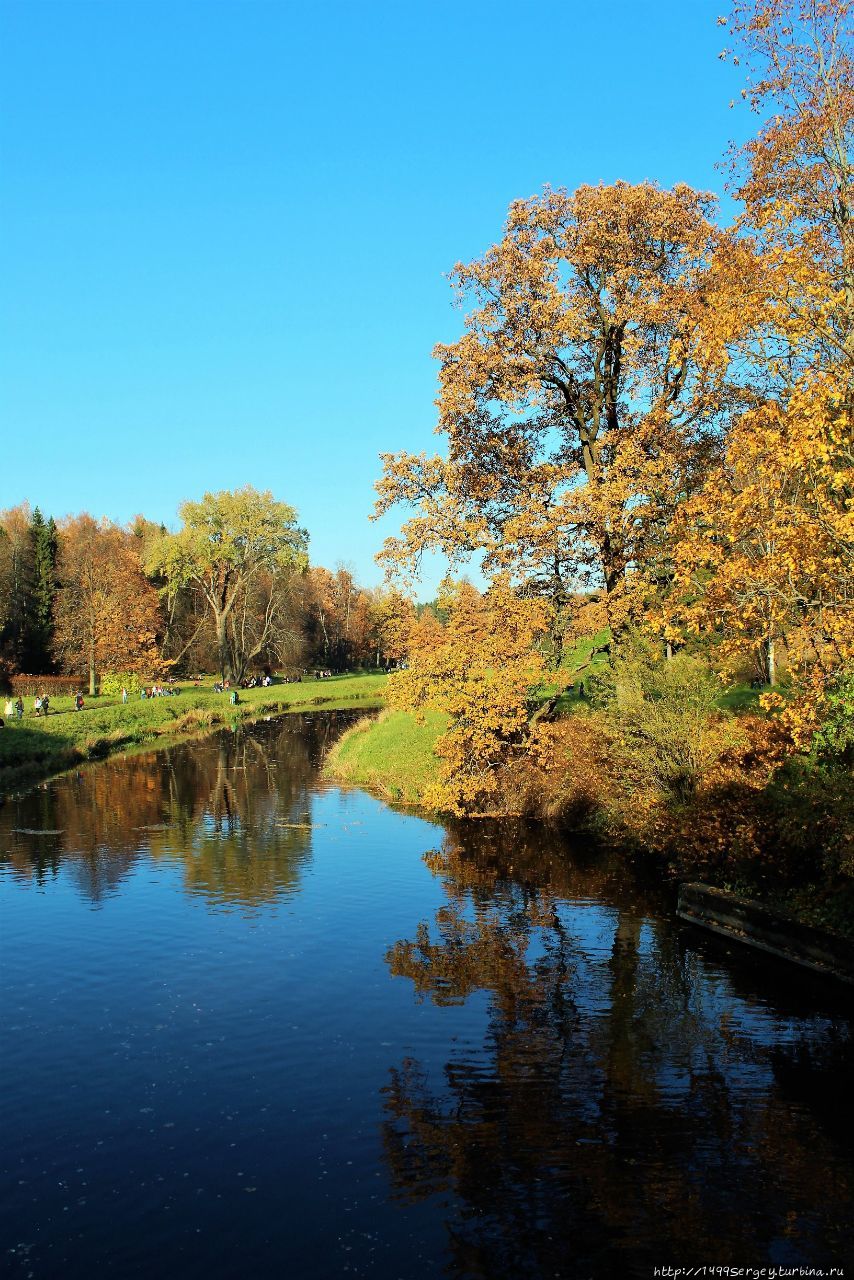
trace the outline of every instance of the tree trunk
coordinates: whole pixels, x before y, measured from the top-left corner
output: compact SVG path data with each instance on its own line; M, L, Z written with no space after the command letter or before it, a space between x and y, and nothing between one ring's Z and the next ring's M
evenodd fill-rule
M95 640L91 634L89 646L89 697L94 698L97 692L96 685Z
M768 682L772 687L776 685L777 681L775 642L774 637L769 637L766 642L766 661Z
M230 682L233 677L231 660L228 643L226 627L226 615L218 612L215 616L215 622L221 677L224 683L227 678Z

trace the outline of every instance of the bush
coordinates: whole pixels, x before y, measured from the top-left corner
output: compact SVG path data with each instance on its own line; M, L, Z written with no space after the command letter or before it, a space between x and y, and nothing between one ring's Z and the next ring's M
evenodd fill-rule
M826 760L836 760L850 767L854 761L854 664L849 664L837 676L827 691L821 725L814 738L813 754Z
M13 696L34 697L45 693L52 697L74 694L88 686L88 678L81 675L59 675L15 674L10 678L11 692Z
M117 696L121 694L122 689L126 688L129 694L139 693L142 687L142 681L137 673L120 672L116 673L110 672L103 675L100 681L100 694L110 696Z
M694 794L700 780L732 746L738 734L737 726L719 712L720 684L702 660L679 654L667 662L642 641L636 640L621 650L608 671L600 673L591 682L591 699L605 710L615 744L640 785L647 785L679 801L688 801Z

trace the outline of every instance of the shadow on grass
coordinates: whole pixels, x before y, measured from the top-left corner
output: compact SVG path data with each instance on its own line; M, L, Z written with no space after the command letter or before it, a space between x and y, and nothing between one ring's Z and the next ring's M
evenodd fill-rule
M7 724L0 731L0 792L7 792L43 776L70 766L85 757L85 753L75 743L72 736L56 732L46 733L41 729L29 726L25 723L12 725Z

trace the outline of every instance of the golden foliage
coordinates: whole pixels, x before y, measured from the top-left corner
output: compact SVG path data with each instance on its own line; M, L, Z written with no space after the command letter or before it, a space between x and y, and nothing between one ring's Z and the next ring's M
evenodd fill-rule
M723 639L718 653L724 670L731 671L745 649L766 652L783 639L795 674L829 676L854 657L854 449L850 429L850 408L843 403L844 389L827 376L799 382L785 406L772 400L741 416L728 437L725 452L701 491L687 502L680 514L674 578L681 602L673 606L670 632L676 639L686 630L716 630Z
M402 502L414 509L400 539L387 541L383 555L390 567L413 567L425 551L440 550L453 560L481 552L487 572L506 571L537 586L557 607L580 587L595 585L607 589L611 626L621 626L627 606L622 597L627 577L657 560L662 531L707 449L703 430L726 412L733 390L728 384L728 345L743 323L729 285L735 273L746 273L751 256L710 222L713 198L681 184L670 190L621 182L611 186L583 187L574 193L546 189L541 196L511 204L503 238L478 261L454 269L458 292L475 303L459 341L435 348L440 363L439 430L447 439L447 456L385 455L376 513Z
M439 782L424 799L429 808L455 813L482 812L500 808L500 769L510 760L525 753L530 743L528 697L544 672L544 662L534 646L546 627L546 611L541 600L522 597L501 579L482 597L470 584L460 584L445 602L449 612L447 625L443 628L434 614L426 610L411 631L408 668L389 678L389 701L393 708L421 712L428 707L446 712L452 723L436 745L442 763Z
M156 642L160 619L157 594L144 575L130 535L107 521L96 522L91 516L83 515L65 521L60 527L60 547L57 569L60 586L55 603L55 649L65 669L72 671L89 670L90 692L94 693L97 674L109 668L143 672L149 676L160 670Z

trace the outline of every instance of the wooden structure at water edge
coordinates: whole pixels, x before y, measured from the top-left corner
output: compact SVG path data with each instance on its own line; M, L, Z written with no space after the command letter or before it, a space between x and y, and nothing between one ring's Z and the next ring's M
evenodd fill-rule
M745 944L854 985L854 941L832 932L808 925L790 916L724 890L696 883L680 885L676 915L682 920L709 930L731 940Z

